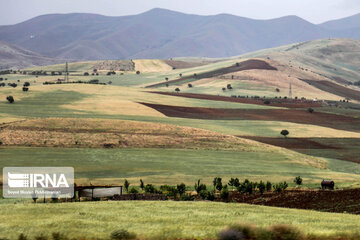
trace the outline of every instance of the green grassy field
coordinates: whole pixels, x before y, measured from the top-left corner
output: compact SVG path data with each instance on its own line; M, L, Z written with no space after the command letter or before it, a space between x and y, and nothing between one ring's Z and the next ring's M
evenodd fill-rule
M338 184L359 181L360 166L357 164L329 159L327 169L320 169L296 162L289 156L275 152L242 152L198 150L154 149L78 149L56 148L0 148L0 167L11 166L71 166L75 168L77 182L82 183L121 184L126 177L132 183L138 185L139 179L144 179L147 183L176 185L182 182L193 185L197 179L202 179L204 183L211 185L213 177L223 177L226 181L231 177L237 177L241 179L248 178L252 180L268 180L274 182L285 180L291 182L294 177L301 175L306 183L320 183L323 178L329 178L336 179Z
M201 202L103 202L48 204L9 204L1 205L0 212L0 237L16 239L21 232L30 237L42 234L49 236L54 232L60 232L71 238L102 239L109 238L111 232L120 229L124 229L137 234L139 238L154 239L178 239L182 238L197 239L216 239L219 232L228 225L238 223L251 223L265 227L276 224L291 224L308 234L327 235L359 231L360 225L359 216L344 214L320 213L320 212L246 205L242 204Z

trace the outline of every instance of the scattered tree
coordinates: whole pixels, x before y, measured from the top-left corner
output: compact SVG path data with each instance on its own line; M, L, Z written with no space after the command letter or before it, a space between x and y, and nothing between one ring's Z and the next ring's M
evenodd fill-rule
M128 192L130 184L126 178L124 182L124 187L126 191L127 192Z
M193 86L190 82L188 85L189 88L192 88Z
M272 189L272 183L268 181L267 180L266 187L266 191L271 191Z
M274 185L274 191L278 193L279 193L285 190L288 186L288 185L285 181L281 183L279 183Z
M175 90L177 93L181 91L179 90L181 89L177 88Z
M89 76L89 73L88 72L84 72L84 76Z
M29 87L30 85L30 83L28 82L26 82L22 85L25 87Z
M294 178L294 183L296 183L298 185L302 185L303 180L302 179L300 176L298 176Z
M239 187L240 183L239 179L237 178L231 178L229 181L228 185L232 187L236 187L235 188Z
M201 180L200 179L196 182L198 183L195 183L194 187L196 192L199 194L202 190L206 190L206 186L205 184L201 184Z
M216 190L221 191L223 187L222 182L222 178L216 177L213 179L214 192Z
M276 88L276 92L280 92L280 89L278 88Z
M140 179L140 187L143 192L145 185L144 187L144 183L142 179Z
M260 193L263 194L266 189L266 184L265 186L264 182L260 181L260 182L257 186Z
M139 75L140 73L140 71L136 71L136 74Z
M14 100L13 96L7 96L7 98L6 98L9 103L14 103L15 100Z
M314 111L314 109L312 108L308 108L308 112L311 113L315 112Z
M289 135L289 131L287 130L283 130L279 133L282 135L283 135L286 139L287 135Z

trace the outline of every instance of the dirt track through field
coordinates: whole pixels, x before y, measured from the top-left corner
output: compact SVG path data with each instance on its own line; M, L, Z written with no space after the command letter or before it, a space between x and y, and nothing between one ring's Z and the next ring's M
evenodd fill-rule
M319 112L310 113L306 110L282 109L220 109L210 108L190 107L174 106L144 103L140 103L158 111L169 117L189 118L196 119L232 120L252 120L275 121L289 122L303 124L309 124L343 130L355 131L360 132L360 119L346 116Z

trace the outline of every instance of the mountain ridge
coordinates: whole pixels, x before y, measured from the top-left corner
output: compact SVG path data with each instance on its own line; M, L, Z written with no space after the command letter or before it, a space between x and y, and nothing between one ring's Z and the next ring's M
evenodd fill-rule
M227 14L221 14L204 16L179 12L158 8L140 14L125 16L106 16L98 14L84 13L54 14L42 15L14 25L0 26L0 41L8 42L41 54L48 57L56 58L86 60L96 60L142 58L197 57L211 57L216 58L234 56L262 49L269 48L300 42L332 37L351 38L360 39L360 31L354 31L345 27L339 28L343 21L348 22L352 17L338 20L337 29L330 29L334 22L316 25L297 16L292 15L266 20L258 20ZM357 19L357 15L352 16Z

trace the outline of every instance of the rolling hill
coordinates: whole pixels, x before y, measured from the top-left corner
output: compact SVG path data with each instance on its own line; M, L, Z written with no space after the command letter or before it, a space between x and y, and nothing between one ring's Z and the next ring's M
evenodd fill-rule
M0 42L0 70L5 69L21 69L27 67L40 66L54 64L64 62L64 60L56 59L42 56L39 54L22 48L15 45L4 42Z
M358 31L353 31L357 26L356 22L357 16L318 25L313 24L295 16L288 16L276 19L266 20L256 20L225 14L210 16L200 16L180 13L162 9L154 9L147 12L133 16L111 17L93 14L53 14L40 16L18 24L7 26L0 26L0 40L14 44L49 57L56 57L66 59L99 60L106 59L149 58L165 58L189 56L201 57L228 57L261 49L274 47L292 43L331 37L346 37L359 38ZM348 22L353 23L350 30Z

